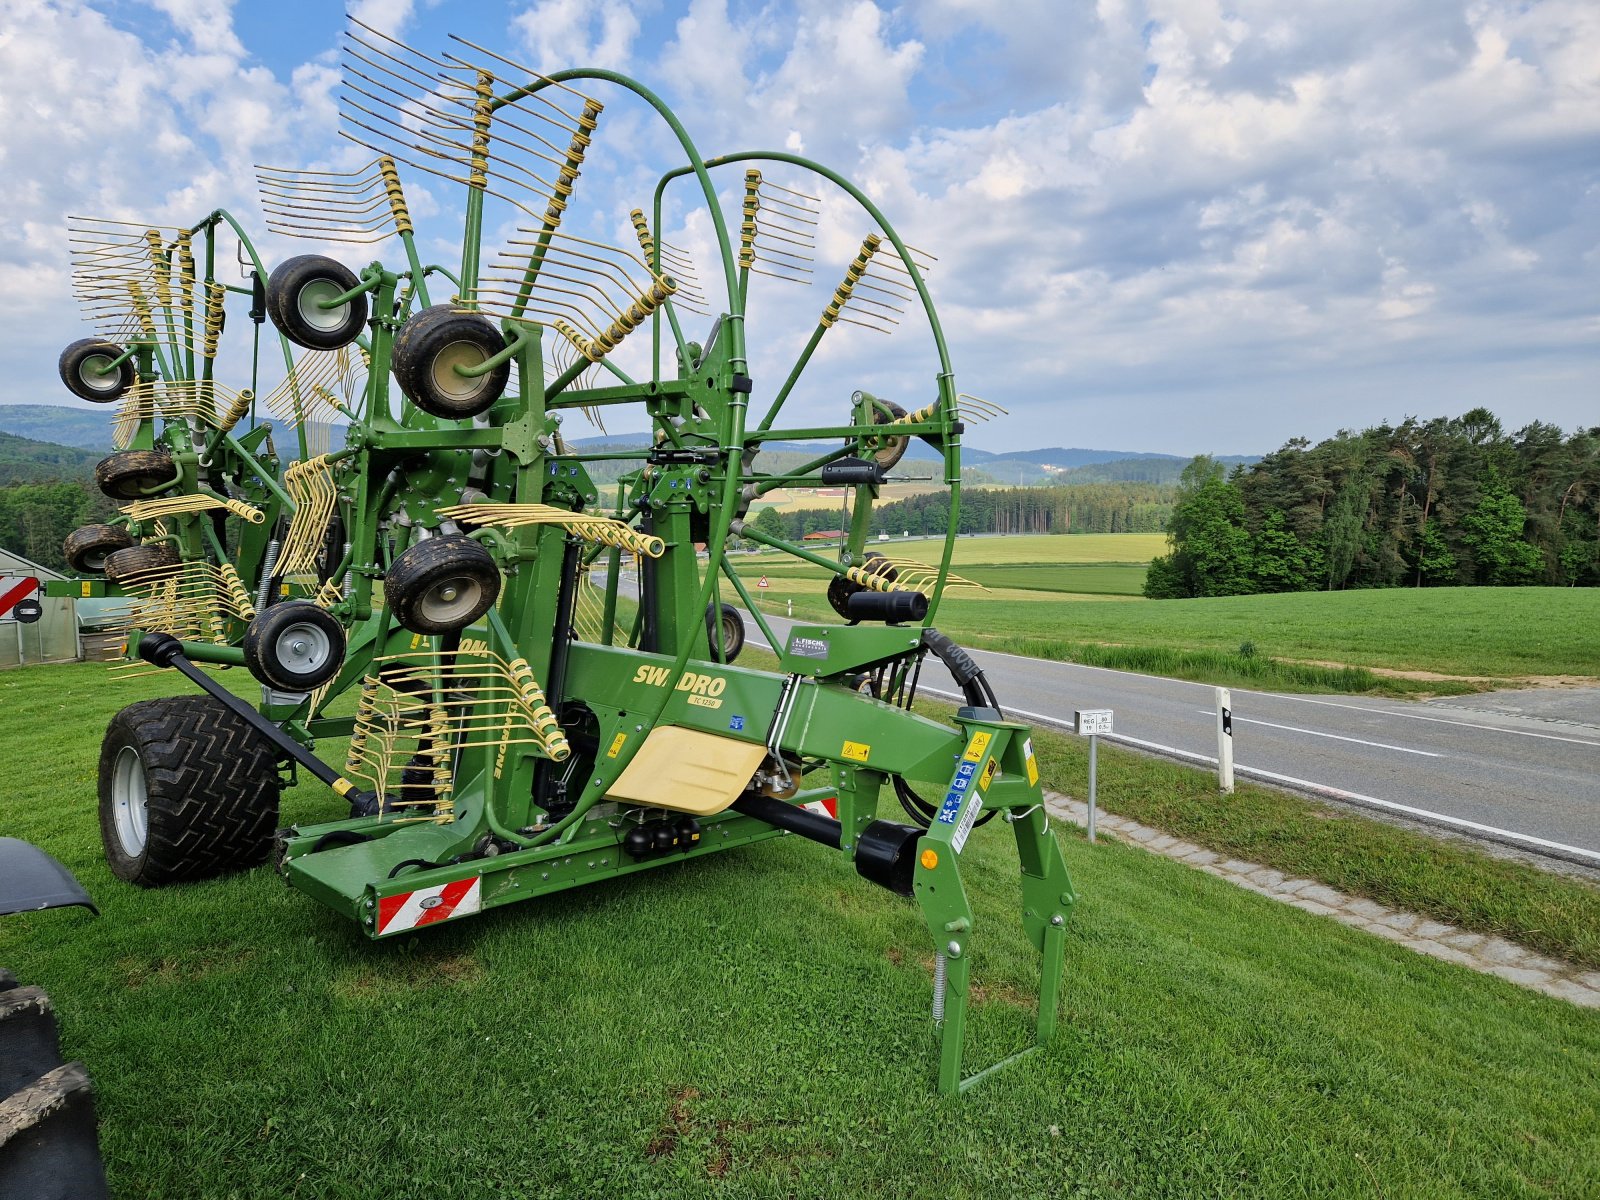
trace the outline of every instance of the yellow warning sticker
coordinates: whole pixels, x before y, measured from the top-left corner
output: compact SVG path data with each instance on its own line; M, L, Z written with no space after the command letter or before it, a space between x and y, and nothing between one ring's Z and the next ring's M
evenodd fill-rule
M847 740L843 743L842 756L849 760L860 762L867 762L870 754L870 744L863 744Z
M974 733L963 755L963 760L971 762L978 762L992 739L992 735L988 732L981 731Z
M1037 785L1039 778L1039 770L1030 737L1024 741L1023 749L1028 778L1029 786Z
M90 597L92 594L92 584L85 580L81 585L81 595L84 597Z
M978 785L980 791L986 791L997 773L998 767L998 760L991 758L985 767L979 778Z
M607 757L615 759L625 743L627 737L626 733L619 732L614 738L609 749Z

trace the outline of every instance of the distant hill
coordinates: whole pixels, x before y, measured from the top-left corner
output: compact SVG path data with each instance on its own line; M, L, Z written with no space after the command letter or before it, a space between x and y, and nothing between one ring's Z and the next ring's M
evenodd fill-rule
M981 471L981 479L1021 486L1051 483L1133 482L1174 484L1189 459L1182 456L1121 450L1055 447L996 453L965 443L962 448L963 466ZM0 406L0 433L31 440L36 445L53 445L57 452L71 448L95 452L88 462L111 451L111 408L85 409L54 405L17 404ZM763 470L789 469L815 457L818 451L815 443L775 441L766 443ZM649 444L649 435L641 432L604 434L568 439L571 446L589 451L641 448ZM919 440L913 440L906 455L908 462L938 461L937 452ZM67 461L44 452L32 459L51 470L25 478L48 478ZM1257 462L1257 456L1217 456L1215 460L1229 466ZM632 468L633 463L617 463L614 468L598 471L597 482ZM30 456L15 447L9 457L19 461Z
M0 486L51 481L78 482L90 478L95 464L104 456L101 452L21 437L0 431Z
M108 405L92 409L40 404L0 404L0 432L63 446L99 451L101 456L112 451L112 420L116 406Z

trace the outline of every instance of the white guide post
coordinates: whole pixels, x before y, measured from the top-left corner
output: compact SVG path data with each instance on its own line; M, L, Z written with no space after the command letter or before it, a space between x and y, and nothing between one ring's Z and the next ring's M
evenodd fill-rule
M1217 738L1218 750L1217 757L1219 790L1225 794L1231 794L1234 790L1231 694L1229 689L1218 687L1216 691Z

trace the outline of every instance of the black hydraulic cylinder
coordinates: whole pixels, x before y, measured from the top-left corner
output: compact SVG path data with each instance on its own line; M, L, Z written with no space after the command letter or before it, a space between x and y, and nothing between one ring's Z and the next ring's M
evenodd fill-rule
M353 784L259 713L254 707L230 692L200 669L186 655L179 640L164 633L149 633L141 636L138 649L141 658L159 667L172 667L228 708L257 731L259 735L359 809L376 803L372 793L358 792Z
M884 482L884 473L877 462L855 458L847 458L823 466L820 473L821 483L831 486L878 486Z
M849 595L846 606L851 621L881 621L893 624L920 621L927 615L928 598L919 592L899 590L880 592L862 590Z
M760 795L745 794L731 806L732 810L838 850L842 843L841 822L786 802Z

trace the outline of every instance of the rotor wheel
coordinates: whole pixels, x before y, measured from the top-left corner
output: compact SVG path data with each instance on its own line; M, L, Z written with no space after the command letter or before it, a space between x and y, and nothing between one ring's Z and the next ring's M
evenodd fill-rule
M109 557L114 553L134 546L134 540L125 528L106 524L92 524L77 528L68 535L63 544L63 556L70 570L78 574L104 574Z
M412 316L402 327L393 345L392 370L404 393L419 408L435 416L454 420L475 417L490 408L504 391L510 376L509 359L478 375L466 376L457 370L478 368L505 349L505 339L492 323L480 315L456 311L449 305L435 305Z
M875 438L876 446L868 446L872 459L883 473L889 471L900 462L909 447L910 437L905 435L886 435ZM907 415L906 410L892 401L871 397L869 401L873 425L886 425ZM856 392L852 399L856 404L867 398L864 393Z
M178 565L181 560L175 548L168 542L156 542L127 547L114 551L105 558L103 569L107 579L116 584L120 585L146 572Z
M484 546L461 534L430 538L411 547L397 557L385 575L384 596L399 625L413 632L429 635L453 633L469 626L491 608L499 594L501 583L499 568Z
M336 350L352 342L359 336L367 321L368 305L365 293L329 306L330 302L356 288L360 282L350 270L335 260L321 255L302 255L285 260L273 270L266 283L266 309L274 324L284 336L297 345L313 350Z
M88 338L74 341L63 350L58 361L58 369L61 380L68 390L78 397L94 403L111 403L120 397L136 384L137 376L131 359L121 360L124 350L115 344L100 338Z
M345 659L346 639L342 624L334 615L310 602L297 601L273 605L256 614L247 625L242 647L247 667L255 678L268 688L291 693L306 693L337 677Z
M280 786L275 750L242 718L210 696L179 696L138 702L114 715L103 740L99 766L99 817L106 860L117 878L146 887L207 878L266 860L277 824Z
M99 462L95 469L95 481L101 492L113 500L130 501L146 498L168 489L181 479L180 467L165 450L126 450L114 453Z

